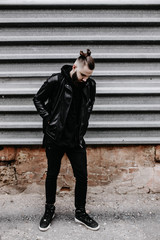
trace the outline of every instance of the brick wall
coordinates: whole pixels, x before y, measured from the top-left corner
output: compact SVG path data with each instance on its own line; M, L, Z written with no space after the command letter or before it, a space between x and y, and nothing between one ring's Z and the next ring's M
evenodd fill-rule
M87 148L88 162L88 180L89 186L106 185L107 191L116 192L121 194L125 194L129 192L138 192L142 193L153 192L160 192L160 146L142 145L137 146L112 146L90 147ZM12 188L18 189L18 191L22 191L35 183L40 186L44 186L47 168L45 152L44 148L35 146L31 147L4 147L0 152L0 189ZM58 190L70 190L74 188L74 179L72 169L69 161L65 155L62 161L61 170L58 179Z

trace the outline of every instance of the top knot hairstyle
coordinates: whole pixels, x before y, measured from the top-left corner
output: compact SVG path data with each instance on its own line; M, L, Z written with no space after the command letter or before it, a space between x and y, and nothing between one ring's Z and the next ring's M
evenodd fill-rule
M91 56L91 53L90 49L87 49L87 52L85 53L82 51L80 51L80 55L77 60L84 63L84 65L87 64L90 70L93 70L95 68L95 64L94 60Z
M91 53L90 49L87 49L87 53L85 53L82 51L80 51L80 56L81 56L85 58L86 58L86 57L91 55Z

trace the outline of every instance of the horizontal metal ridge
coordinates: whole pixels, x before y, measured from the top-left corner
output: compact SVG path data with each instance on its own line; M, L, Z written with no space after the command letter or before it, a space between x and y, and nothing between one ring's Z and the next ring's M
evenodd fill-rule
M114 0L92 0L77 0L79 1L72 0L68 1L64 0L52 1L54 0L44 0L46 1L38 0L34 0L30 1L26 0L15 0L17 1L9 0L1 0L0 2L0 6L18 6L16 5L25 6L44 6L51 5L55 6L60 5L64 5L68 6L73 5L98 5L96 6L103 5L107 5L105 6L112 5L120 5L118 6L125 5L160 5L159 0L140 0L142 1L134 0L120 0L122 1Z
M92 74L93 78L95 76L130 76L160 76L160 71L94 71L93 76ZM2 72L1 70L0 75L0 77L5 77L9 78L16 77L47 77L51 75L52 74L57 73L57 71L33 71L18 71L20 72L14 71L8 71Z
M118 144L159 144L160 142L160 137L150 137L148 136L147 138L143 137L136 137L128 138L130 137L114 138L85 138L85 140L87 144L97 144L95 145L100 144L115 144L113 145Z
M86 143L89 145L93 145L108 144L114 144L112 145L119 144L159 144L160 142L160 137L146 137L148 138L142 137L136 137L128 138L130 137L113 138L109 138L105 137L107 138L85 138ZM23 138L13 137L11 138L6 138L0 139L0 145L42 145L42 138Z
M72 60L76 58L77 58L77 54L36 54L32 53L34 54L1 54L0 56L0 60L38 60L42 60L46 59L50 60L55 59L53 60L60 59L68 60L68 59ZM106 53L100 53L102 54L95 53L97 54L92 54L93 58L97 59L103 59L107 60L112 59L150 59L160 59L160 53L127 53L112 53L114 54Z
M160 92L160 87L154 86L156 87L97 87L96 89L96 93L99 94L159 94ZM22 87L24 86L18 87L13 87L13 85L11 86L1 87L0 90L0 95L22 95L26 94L27 95L31 95L35 94L38 90L38 88L36 87Z
M129 128L160 128L160 121L120 121L122 122L117 121L113 122L115 121L108 122L110 121L91 121L89 125L89 129L94 128L106 128L104 129L113 128L122 128L120 129ZM0 129L37 129L41 129L42 127L42 122L19 122L15 121L17 122L1 122L0 125Z
M94 105L93 110L93 112L102 111L100 112L108 111L106 112L115 111L120 111L124 112L129 111L149 111L149 112L156 111L160 111L160 105L158 104L148 105L150 104L143 105L145 104L133 104L135 105L129 104L120 105L116 104L118 105ZM33 105L0 105L0 112L36 112L35 106Z
M1 122L0 125L0 129L41 129L42 127L42 123L40 122L19 122L15 121L17 122Z
M121 86L123 87L97 87L97 93L106 94L127 94L125 93L132 94L136 94L143 93L145 94L150 93L154 94L156 93L160 93L160 87L154 86L156 87L141 87L143 86L137 87L139 86L135 87L131 86L132 87L125 87Z
M81 36L77 36L73 35L69 36L63 36L59 35L61 36L0 36L0 42L9 43L14 43L31 42L35 42L36 44L39 42L55 42L59 44L64 42L96 42L112 42L112 45L115 41L115 43L120 42L125 42L126 44L132 42L160 42L160 36L140 36L136 35L130 36L106 36L108 35L100 36L102 35L96 36L91 35Z
M133 111L131 112L136 111L150 111L148 112L155 111L160 111L160 105L158 104L151 104L153 105L145 104L146 105L142 104L136 104L132 105L132 104L114 105L112 104L108 105L104 105L100 104L102 105L94 105L93 110L96 111L109 111L107 112L112 111Z
M13 85L12 86L0 87L0 95L25 95L23 94L31 95L36 93L38 89L34 87L17 87Z
M153 23L155 24L160 23L160 18L138 18L132 17L134 18L85 18L75 18L77 17L71 18L67 18L69 17L63 18L46 18L48 17L42 18L35 18L31 17L25 18L13 18L9 17L11 18L0 18L0 24L46 24L50 23L57 24L70 24L72 25L84 23L91 24L102 23L100 24L115 23L135 23L133 24L140 23Z
M0 112L36 112L35 106L33 105L5 105L7 106L3 105L0 105Z
M110 121L103 122L105 121L91 121L89 125L89 128L160 128L160 121L120 121L122 122L117 121L113 122L115 121L108 122Z
M23 138L14 137L10 138L6 138L0 139L0 145L42 145L42 139L38 138Z
M151 94L149 93L155 94L159 94L160 92L160 87L154 86L156 87L141 87L143 86L137 87L125 87L121 86L123 87L97 87L96 89L96 93L99 94L137 94L142 94L140 93L147 94ZM24 85L17 87L16 85L8 86L2 86L1 84L0 91L0 95L21 95L25 94L30 95L35 94L38 90L38 88L34 86L28 87L22 86Z

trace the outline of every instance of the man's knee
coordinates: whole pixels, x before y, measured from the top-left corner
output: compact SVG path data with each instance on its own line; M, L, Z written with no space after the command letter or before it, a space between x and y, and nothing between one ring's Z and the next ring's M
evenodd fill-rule
M48 173L47 171L47 174L46 179L49 180L56 180L58 176L59 173Z
M88 177L86 172L82 172L84 173L78 173L74 175L76 179L76 181L83 182L84 182L84 183L88 181Z

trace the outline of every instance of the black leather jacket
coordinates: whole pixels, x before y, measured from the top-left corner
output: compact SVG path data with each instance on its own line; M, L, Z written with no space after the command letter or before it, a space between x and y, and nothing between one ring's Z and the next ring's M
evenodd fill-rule
M67 80L62 70L61 73L54 74L49 77L44 83L39 90L35 96L34 95L33 101L39 114L43 119L43 133L51 137L55 143L59 143L61 138L62 132L64 128L68 112L71 104L72 98L72 87ZM88 126L88 122L93 106L95 99L96 88L96 84L94 80L90 78L88 78L84 87L82 91L82 100L81 104L80 115L79 138L79 145L82 145L83 137L85 134ZM62 69L65 67L72 67L65 64Z

